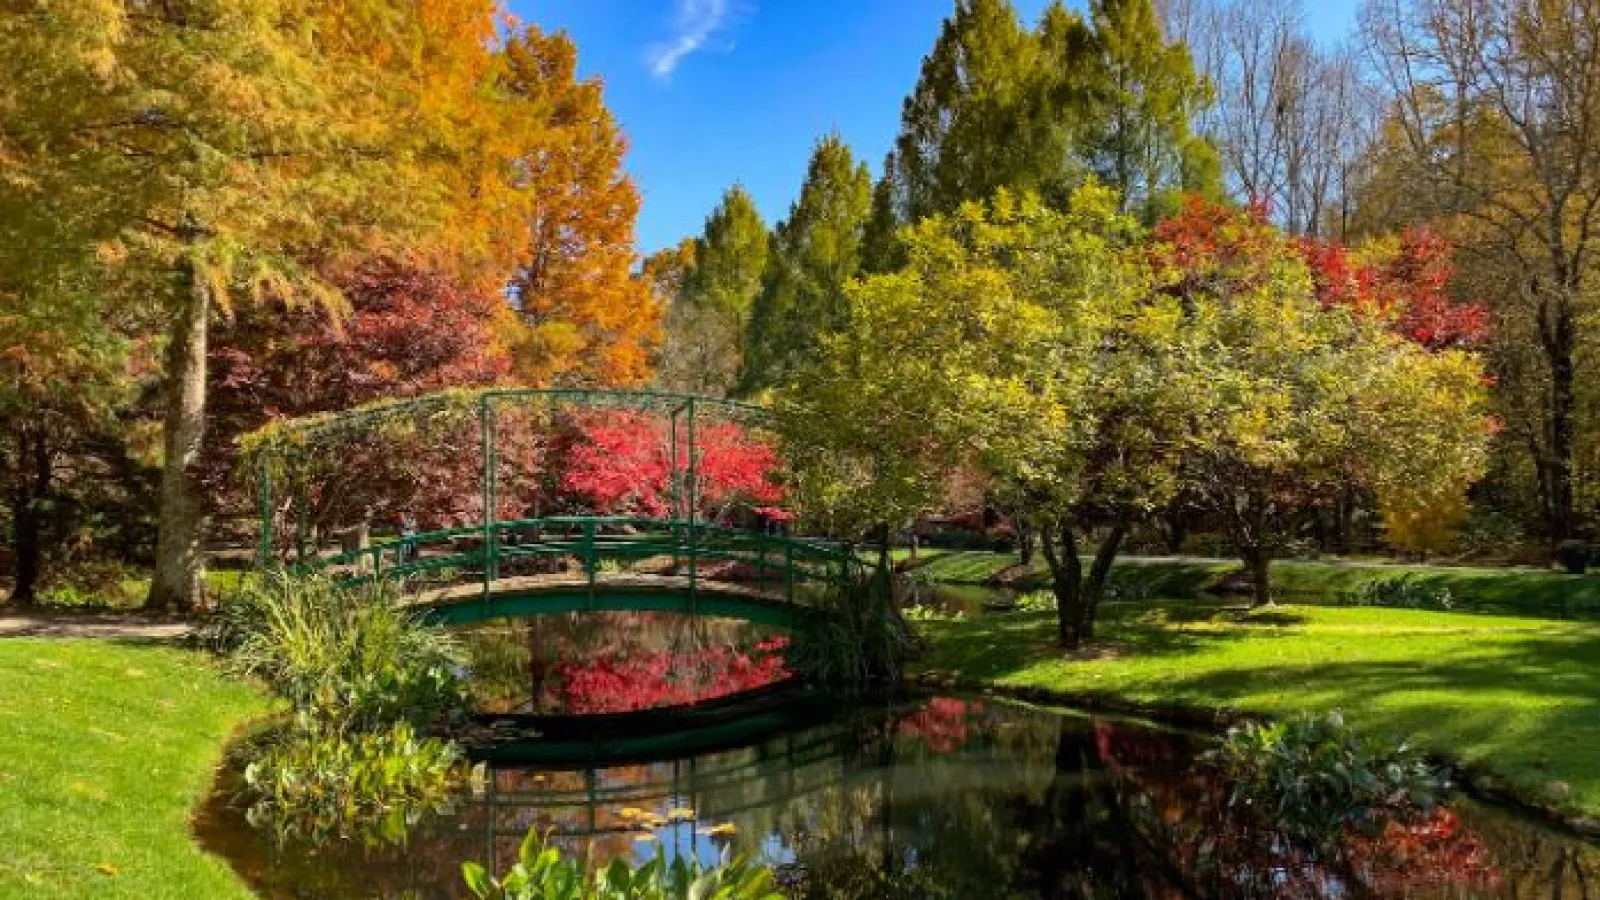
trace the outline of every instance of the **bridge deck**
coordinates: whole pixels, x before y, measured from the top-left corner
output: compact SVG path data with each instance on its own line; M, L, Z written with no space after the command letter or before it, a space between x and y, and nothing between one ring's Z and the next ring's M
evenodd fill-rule
M424 588L413 594L408 606L426 611L438 623L456 625L550 613L620 611L665 612L740 619L789 629L819 612L813 607L786 599L781 585L765 588L759 583L692 580L686 577L627 573L596 576L593 581L583 575L555 574L508 577L489 582L467 582L436 588Z

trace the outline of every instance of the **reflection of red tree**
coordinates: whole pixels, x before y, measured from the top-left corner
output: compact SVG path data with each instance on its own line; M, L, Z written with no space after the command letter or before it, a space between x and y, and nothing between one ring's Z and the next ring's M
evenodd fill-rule
M929 700L921 709L901 720L898 726L899 734L920 738L934 753L948 753L960 748L969 738L969 717L983 712L983 705L978 702L970 702L952 698L937 697Z
M768 686L791 676L782 656L789 639L779 635L756 644L748 654L726 646L706 646L690 650L632 651L599 654L583 661L560 663L542 701L569 714L612 713L690 704Z

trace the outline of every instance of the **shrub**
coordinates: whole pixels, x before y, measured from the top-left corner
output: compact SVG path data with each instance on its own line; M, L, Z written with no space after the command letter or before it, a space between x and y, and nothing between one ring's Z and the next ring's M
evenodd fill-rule
M558 849L550 846L536 833L531 831L521 844L517 861L502 879L492 878L480 864L470 862L463 865L463 877L472 895L480 900L782 900L770 869L752 864L742 857L713 867L679 856L669 863L661 853L636 868L620 858L591 871L587 861L563 856Z
M1420 579L1413 573L1407 573L1395 578L1383 578L1362 583L1348 597L1353 606L1373 606L1408 609L1449 610L1456 605L1451 591L1447 587L1431 585Z
M221 612L211 640L230 650L233 662L241 671L261 678L302 713L309 714L340 730L369 731L401 719L422 730L466 705L461 646L444 630L427 625L401 606L397 588L385 581L344 588L323 577L300 578L279 574L248 584Z
M399 842L422 816L442 805L456 786L459 755L453 744L419 735L467 705L458 644L443 631L425 624L401 606L397 588L384 582L345 588L323 577L300 578L279 574L250 582L220 611L208 640L228 653L236 669L264 680L294 707L291 720L253 750L244 778L253 798L247 815L254 826L270 830L279 841L320 842L355 839L371 844Z
M1340 839L1349 829L1374 830L1391 818L1430 812L1449 786L1445 778L1428 763L1420 752L1403 742L1389 742L1360 735L1336 712L1323 715L1303 714L1275 724L1249 724L1231 729L1220 748L1206 756L1232 784L1231 804L1244 806L1293 839L1312 846L1323 846Z
M409 723L401 721L382 731L353 735L322 730L305 719L266 746L266 750L246 767L244 778L255 799L246 811L249 823L270 833L281 843L296 841L319 844L335 840L359 840L370 846L403 842L410 830L423 816L441 810L455 789L459 754L453 745L433 738L419 738Z
M903 620L890 612L887 580L863 574L851 578L844 586L827 591L816 603L821 612L795 631L784 655L788 669L810 684L848 688L896 681L913 648L912 637Z
M1035 613L1056 612L1058 603L1057 598L1052 590L1036 590L1024 593L1017 598L1015 609L1020 612Z

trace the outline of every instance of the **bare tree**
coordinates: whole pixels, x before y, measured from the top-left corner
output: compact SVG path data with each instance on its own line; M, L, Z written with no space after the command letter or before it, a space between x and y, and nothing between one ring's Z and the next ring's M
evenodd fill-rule
M1481 255L1496 261L1497 320L1522 329L1536 351L1537 364L1506 369L1523 383L1503 386L1529 408L1515 411L1531 419L1523 434L1534 465L1547 537L1554 543L1572 536L1575 528L1574 469L1581 332L1593 293L1600 211L1600 0L1368 0L1360 20L1370 59L1393 99L1390 127L1411 188L1427 194L1430 206L1456 216ZM1500 335L1503 346L1516 336Z

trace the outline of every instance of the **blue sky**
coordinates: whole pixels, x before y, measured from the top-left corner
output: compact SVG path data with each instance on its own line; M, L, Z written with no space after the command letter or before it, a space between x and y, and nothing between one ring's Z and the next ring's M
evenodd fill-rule
M626 165L645 195L638 230L640 250L647 253L697 232L727 185L739 180L751 191L770 225L785 215L798 190L812 145L818 137L835 128L876 171L897 130L900 102L914 84L921 59L930 47L953 0L508 0L513 13L548 30L566 29L578 44L581 73L604 79L607 102L627 133L631 147ZM1320 39L1335 40L1349 29L1357 0L1312 0L1306 11L1307 24ZM1017 0L1018 9L1032 22L1048 0Z

